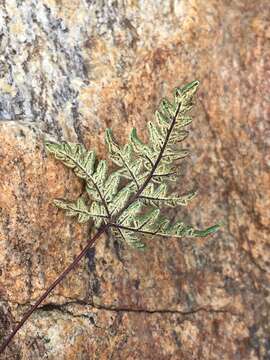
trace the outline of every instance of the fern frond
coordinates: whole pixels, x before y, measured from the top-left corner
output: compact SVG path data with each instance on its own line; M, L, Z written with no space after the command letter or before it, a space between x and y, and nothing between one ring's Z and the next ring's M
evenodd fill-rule
M182 222L171 223L170 220L160 215L160 209L153 209L144 215L137 217L132 224L128 226L115 224L115 227L129 232L133 232L138 235L138 234L145 235L156 235L168 237L204 237L208 235L217 231L221 227L220 223L202 230L195 229L195 228Z
M86 188L89 195L93 196L94 200L102 202L102 203L106 210L107 215L110 216L106 199L102 190L105 179L106 179L108 167L106 161L102 160L99 162L97 167L95 167L96 157L94 151L87 151L82 144L78 144L66 143L58 144L50 142L45 143L47 151L55 155L56 159L61 160L67 167L72 168L75 174L86 181L87 186Z
M85 181L86 191L91 201L91 205L87 206L81 197L74 203L57 200L55 205L67 211L68 216L78 216L78 222L85 222L92 219L97 228L104 224L110 227L113 235L134 247L142 250L145 246L141 239L143 235L155 235L180 237L187 236L193 237L200 236L205 236L218 230L221 225L215 225L204 230L198 230L181 222L172 223L161 215L160 209L166 206L173 207L187 205L196 195L195 190L181 196L171 191L168 185L169 180L175 181L179 172L179 162L189 155L188 150L179 146L186 138L189 133L186 127L191 123L192 119L187 113L192 108L193 97L199 85L199 81L194 81L181 88L175 88L173 102L166 99L162 100L153 121L148 122L149 142L145 143L140 139L135 128L131 131L128 144L121 146L115 139L111 129L106 130L105 140L108 147L110 158L117 168L113 173L109 174L107 160L96 161L95 151L88 151L83 145L67 143L58 144L50 142L46 143L46 149L67 166L73 169L75 174Z
M56 159L61 161L68 167L72 168L77 176L83 179L87 179L92 177L93 173L94 173L96 156L94 151L87 151L82 144L63 143L59 144L50 142L45 143L47 151L55 155Z
M167 184L163 183L156 187L152 182L143 192L139 197L144 203L160 207L161 205L173 207L180 205L185 206L197 195L197 191L191 191L186 194L180 196L175 193L169 194Z
M80 223L84 223L89 221L91 217L94 218L98 218L102 220L107 218L106 213L106 212L96 208L93 204L90 208L90 210L86 204L85 205L84 199L80 197L75 203L61 200L58 199L54 201L55 206L61 209L63 209L67 211L67 216L78 216L78 222Z

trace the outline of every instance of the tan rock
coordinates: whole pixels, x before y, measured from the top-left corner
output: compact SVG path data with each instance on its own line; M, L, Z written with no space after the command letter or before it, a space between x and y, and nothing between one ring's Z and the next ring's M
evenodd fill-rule
M79 266L53 293L16 336L3 359L174 359L266 359L270 358L269 297L270 264L269 253L270 158L269 97L269 1L206 1L117 1L100 2L82 1L3 1L0 5L2 14L0 72L1 77L0 114L0 339L9 332L28 307L69 263L85 244L92 229L77 223L52 206L52 199L61 197L74 199L82 192L82 185L71 172L44 153L43 139L49 134L55 138L82 142L90 148L95 148L101 157L107 157L103 138L105 127L111 127L123 143L134 125L146 140L145 123L152 117L160 99L171 94L174 87L195 79L201 82L191 133L186 145L192 149L192 157L183 166L183 173L176 187L179 193L198 185L200 195L187 208L169 212L172 217L183 218L202 228L224 219L225 225L222 231L205 239L146 239L149 250L143 254L103 237ZM24 29L19 37L18 29Z

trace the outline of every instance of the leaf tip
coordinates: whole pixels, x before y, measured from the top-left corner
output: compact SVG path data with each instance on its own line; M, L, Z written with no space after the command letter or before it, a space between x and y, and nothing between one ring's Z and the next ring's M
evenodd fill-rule
M48 140L45 140L44 143L45 148L47 152L51 153L54 152L57 145L58 144Z
M204 230L195 230L194 235L196 237L205 237L218 231L224 224L221 222L218 223L212 226L207 228Z

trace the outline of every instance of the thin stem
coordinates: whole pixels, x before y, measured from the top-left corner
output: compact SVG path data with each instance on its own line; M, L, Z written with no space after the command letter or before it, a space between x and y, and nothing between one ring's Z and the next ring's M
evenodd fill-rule
M143 155L139 155L144 158L149 162L152 167L154 166L154 165L151 159L145 154Z
M0 354L3 353L6 348L15 335L41 303L51 292L66 276L70 271L74 269L81 259L87 252L97 239L105 232L109 225L103 225L98 231L93 238L88 241L86 246L83 249L76 257L72 263L67 267L47 289L40 297L35 303L25 314L21 320L14 329L4 342L0 349Z
M120 229L129 231L136 232L144 234L153 235L159 235L158 231L153 232L145 230L141 230L142 226L141 226L138 228L131 227L120 225L116 223L114 223L110 225L120 231ZM161 235L166 235L164 234L159 234Z
M162 177L174 175L178 172L171 172L171 173L157 174L153 174L153 177Z

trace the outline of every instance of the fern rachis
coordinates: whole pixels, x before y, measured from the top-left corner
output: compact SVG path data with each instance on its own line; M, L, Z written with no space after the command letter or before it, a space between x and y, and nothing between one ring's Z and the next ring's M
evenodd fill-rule
M148 123L149 139L149 144L143 143L138 136L135 128L131 131L129 143L122 147L116 142L110 129L106 130L106 142L108 146L111 159L119 169L108 175L108 163L104 160L97 161L95 151L89 151L81 144L45 142L46 149L67 166L72 169L77 176L85 181L85 194L74 202L66 201L59 199L54 202L57 207L66 211L68 216L76 216L80 223L92 221L97 230L96 234L87 244L81 252L75 259L50 286L29 310L5 341L0 350L1 354L15 335L39 305L78 263L98 238L109 228L114 236L125 241L131 246L138 249L144 249L145 245L140 238L146 235L152 235L183 237L203 237L219 230L220 224L215 225L203 230L198 230L180 221L172 224L170 220L162 216L160 209L164 206L174 207L188 204L195 196L196 192L192 191L181 196L170 192L168 185L169 181L175 181L177 177L176 162L187 156L187 149L179 149L179 144L188 136L188 132L185 128L193 119L185 114L192 108L193 97L199 85L198 81L194 81L183 87L175 89L174 100L171 104L167 99L162 100L161 104L155 115L156 121Z

